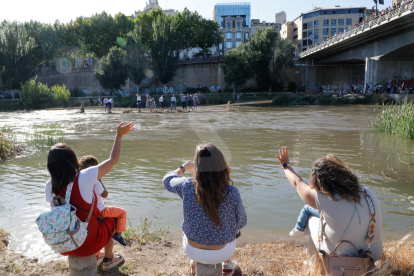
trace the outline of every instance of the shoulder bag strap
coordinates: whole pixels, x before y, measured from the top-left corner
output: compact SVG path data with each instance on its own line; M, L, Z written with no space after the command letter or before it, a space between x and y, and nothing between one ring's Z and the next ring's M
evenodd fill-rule
M370 214L370 219L368 231L366 239L366 243L369 245L374 242L375 223L376 223L375 216L376 215L375 208L372 198L369 196L365 187L361 186L360 189L363 194L368 206Z
M95 197L93 194L92 200L91 207L89 211L88 215L86 219L86 223L89 223L91 217L93 213L95 198Z

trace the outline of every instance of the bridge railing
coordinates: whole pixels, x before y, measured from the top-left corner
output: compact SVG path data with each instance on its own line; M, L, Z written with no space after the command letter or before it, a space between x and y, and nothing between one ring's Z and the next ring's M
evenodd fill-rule
M332 37L316 45L308 47L306 50L299 54L301 58L341 41L357 34L363 32L381 24L381 23L390 21L393 18L398 17L407 12L414 12L414 1L412 0L402 4L398 8L394 8L385 13L379 15L373 18L372 18L367 21L349 29L340 34L336 34Z

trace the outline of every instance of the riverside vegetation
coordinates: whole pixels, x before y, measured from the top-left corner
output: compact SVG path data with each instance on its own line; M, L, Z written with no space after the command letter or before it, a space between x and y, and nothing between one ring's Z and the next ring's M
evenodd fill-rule
M385 132L394 134L405 138L414 139L414 103L409 101L406 99L401 105L393 104L389 105L385 105L384 107L378 115L378 116L373 119L372 124L374 128L381 132Z
M182 248L181 241L168 239L169 227L158 223L153 223L153 219L145 218L140 219L137 226L133 226L130 222L125 235L128 246L122 249L116 245L116 250L121 252L127 261L110 272L103 272L99 267L98 271L99 275L111 276L120 275L190 275L189 260ZM309 261L306 255L307 249L304 242L282 240L259 244L239 244L232 258L239 264L239 268L234 276L249 275L306 275L311 276L316 274L317 266L306 266ZM8 242L7 238L9 234L0 228L0 265L2 269L0 275L30 275L34 276L47 275L70 275L67 260L50 261L45 263L39 263L37 258L32 259L7 249ZM389 275L410 276L414 271L414 239L410 234L399 241L385 243L382 258L376 262L377 270L374 276L385 276Z
M46 146L50 146L58 142L62 142L65 137L65 132L61 130L62 126L55 124L37 124L33 125L26 130L17 132L6 126L0 129L0 160L3 160L9 157L13 157L20 154L24 149L32 147L37 148L42 148Z

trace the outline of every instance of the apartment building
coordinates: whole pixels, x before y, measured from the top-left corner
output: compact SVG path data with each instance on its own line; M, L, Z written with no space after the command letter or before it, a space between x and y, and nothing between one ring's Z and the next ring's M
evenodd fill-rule
M329 8L316 8L307 13L303 13L291 22L288 22L283 25L280 32L281 37L288 39L297 45L299 51L303 51L307 49L307 47L324 40L333 35L343 32L348 28L357 22L361 22L365 16L366 7L359 6L355 7L344 7L337 6Z
M246 42L249 38L251 34L251 28L248 28L246 22L246 15L235 15L233 16L223 16L221 21L223 28L220 30L224 36L223 42L219 44L218 49L219 55L223 55L229 50L236 47L241 43Z

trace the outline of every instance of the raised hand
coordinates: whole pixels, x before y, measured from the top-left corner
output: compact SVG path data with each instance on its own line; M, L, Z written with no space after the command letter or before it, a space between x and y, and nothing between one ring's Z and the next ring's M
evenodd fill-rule
M187 161L187 162L183 164L183 168L184 167L186 172L194 172L194 165L195 167L194 161Z
M289 160L287 148L286 146L279 149L280 158L277 154L276 157L279 161L281 165L285 164L289 164Z
M117 128L117 135L121 137L126 134L133 130L135 125L134 122L130 122L129 124L125 125L124 126L124 122L123 122L119 124Z

